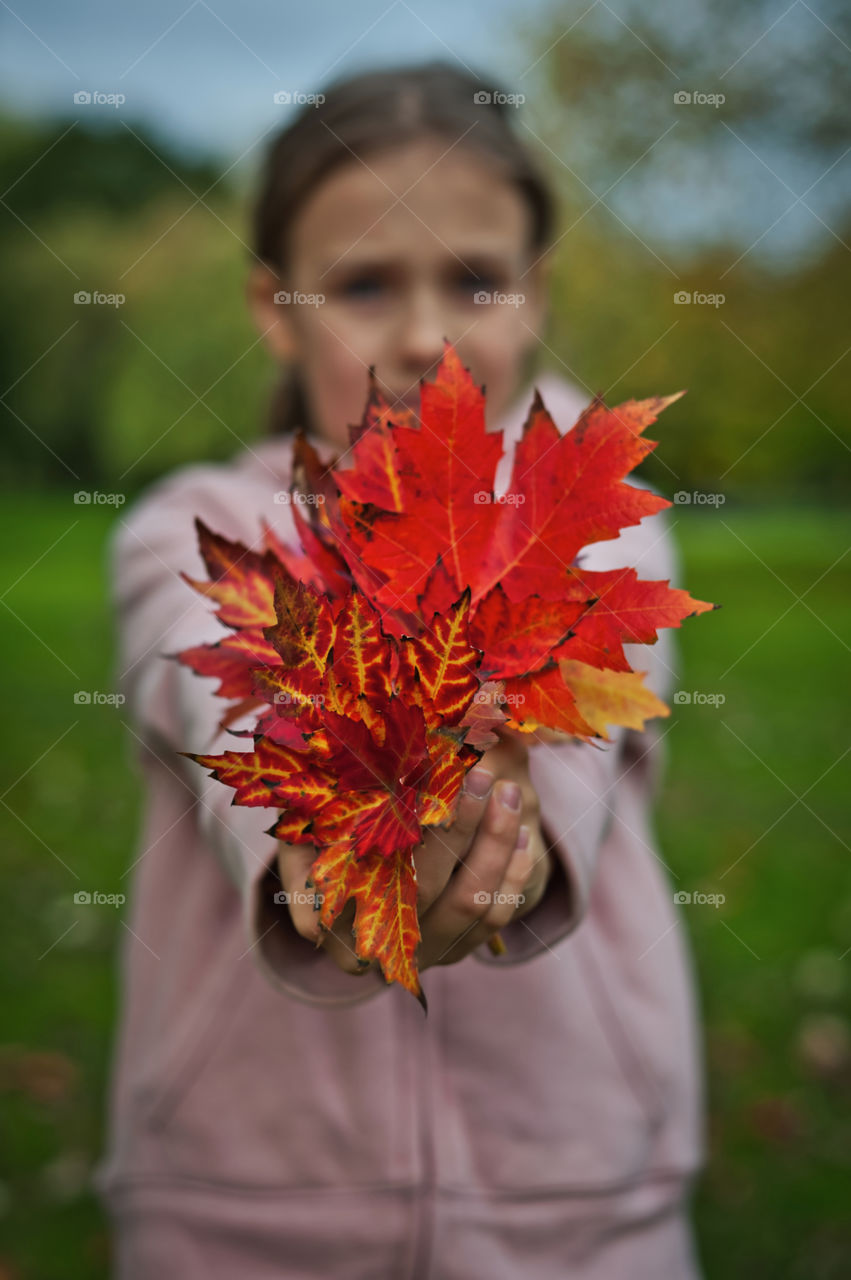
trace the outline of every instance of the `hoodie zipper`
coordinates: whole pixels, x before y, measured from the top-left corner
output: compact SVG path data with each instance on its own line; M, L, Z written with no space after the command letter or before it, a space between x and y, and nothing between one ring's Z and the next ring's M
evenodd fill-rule
M413 1105L415 1110L417 1151L420 1174L414 1209L414 1242L412 1251L411 1280L428 1280L432 1273L435 1227L436 1189L436 1165L434 1135L434 1077L435 1067L431 1039L434 1027L430 1030L426 1024L427 1018L434 1020L437 1012L434 999L428 1016L416 1001L409 999L405 1004L408 1032L405 1038L410 1047L410 1057L414 1087ZM435 981L433 977L430 985L434 994Z

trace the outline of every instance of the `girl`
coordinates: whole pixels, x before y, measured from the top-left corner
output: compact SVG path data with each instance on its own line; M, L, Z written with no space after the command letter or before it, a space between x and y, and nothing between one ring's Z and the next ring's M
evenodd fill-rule
M422 973L430 1011L353 956L350 915L317 948L313 907L299 900L312 856L266 836L270 811L231 806L231 791L176 752L221 750L235 741L216 730L223 707L209 683L163 655L223 634L207 605L179 575L205 576L195 545L194 516L225 536L258 546L261 516L294 543L289 493L293 429L301 425L325 461L347 449L347 425L362 416L370 365L390 401L418 411L418 382L435 368L448 337L488 395L489 426L506 432L496 491L502 492L533 390L529 374L545 319L553 199L488 82L440 63L358 76L333 86L273 142L256 208L248 300L255 322L285 374L273 404L271 436L223 465L191 465L155 485L123 520L111 549L121 687L127 698L147 798L123 963L124 1001L113 1083L110 1141L97 1181L115 1221L121 1280L314 1278L348 1280L690 1280L697 1275L687 1211L691 1183L702 1159L701 1090L692 979L649 815L660 747L658 730L618 733L608 749L505 737L470 774L452 829L431 831L417 855ZM594 570L639 563L643 579L675 577L669 540L656 517L590 550L585 563ZM568 430L590 397L552 374L535 380L560 430ZM663 698L670 690L671 644L666 631L654 647L632 649L631 660ZM496 890L524 897L519 909L489 903ZM485 944L498 929L507 951L495 957Z

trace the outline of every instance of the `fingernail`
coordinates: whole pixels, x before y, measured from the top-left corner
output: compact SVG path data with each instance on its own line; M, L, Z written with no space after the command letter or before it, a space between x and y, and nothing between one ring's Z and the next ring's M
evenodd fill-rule
M512 782L503 782L500 792L500 802L507 808L512 811L516 812L520 809L521 801L521 794L519 784Z
M519 831L515 847L515 851L523 851L528 847L530 839L530 828L526 825L522 825Z
M494 781L494 775L485 769L476 768L466 775L464 790L476 798L482 799L489 793Z

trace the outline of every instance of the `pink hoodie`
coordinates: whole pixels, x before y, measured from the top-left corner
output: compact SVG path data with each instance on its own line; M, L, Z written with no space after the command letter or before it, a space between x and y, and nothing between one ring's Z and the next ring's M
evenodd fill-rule
M276 843L266 833L273 811L231 806L232 791L177 753L238 746L215 728L226 704L211 693L216 684L161 656L224 634L209 605L178 576L206 577L196 547L194 516L228 537L259 546L261 516L294 543L291 508L274 498L289 486L291 442L282 438L248 447L229 463L190 465L154 485L120 522L111 545L111 578L119 631L118 670L146 795L122 959L123 1003L113 1075L109 1143L95 1179L116 1224L117 1274L124 1280L480 1280L693 1280L698 1274L687 1215L688 1195L704 1155L700 1053L689 959L649 816L665 724L654 720L644 734L620 733L612 747L532 745L530 769L559 866L540 905L502 932L509 954L495 958L484 946L456 965L431 968L422 976L430 1013L376 970L352 978L297 933L273 894ZM591 569L635 565L644 579L677 577L664 518L654 517L588 552ZM662 698L672 691L670 632L627 652ZM536 381L559 428L571 426L587 398L552 374ZM532 397L527 389L502 423L509 455ZM497 489L507 485L509 456L502 457Z

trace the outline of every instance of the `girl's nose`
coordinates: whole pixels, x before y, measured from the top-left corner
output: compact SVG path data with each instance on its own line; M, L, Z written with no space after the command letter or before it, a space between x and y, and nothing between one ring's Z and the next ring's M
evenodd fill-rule
M414 291L407 297L396 335L397 358L401 368L417 378L427 373L439 360L443 352L443 337L452 337L447 331L448 317L445 317L436 291L424 288Z

